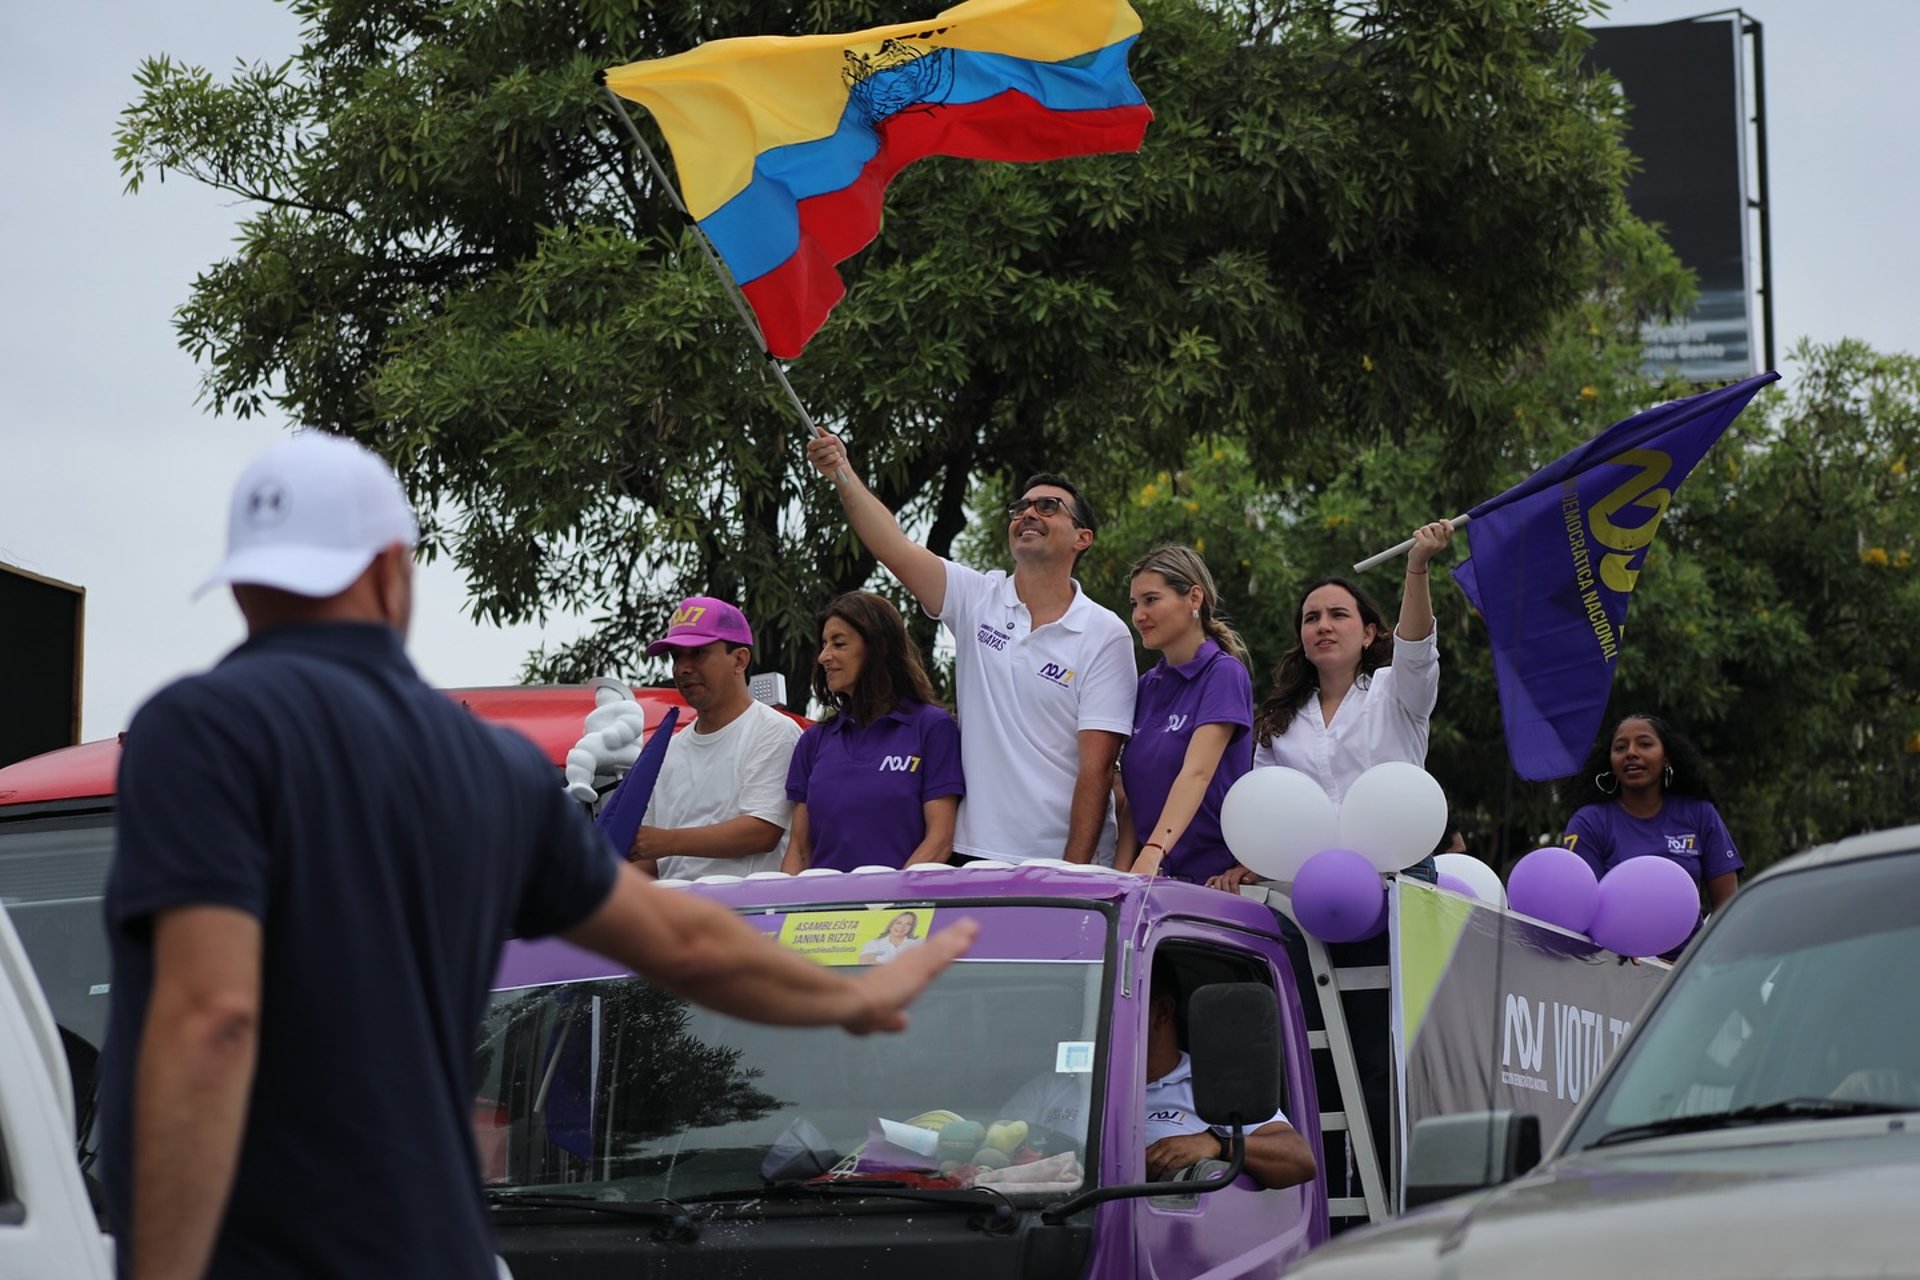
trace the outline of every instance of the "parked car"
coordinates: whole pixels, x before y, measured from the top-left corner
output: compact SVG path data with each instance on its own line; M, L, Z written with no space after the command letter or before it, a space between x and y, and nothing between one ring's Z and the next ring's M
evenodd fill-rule
M1345 1236L1310 1257L1295 1274L1310 1280L1366 1276L1502 1278L1682 1275L1693 1278L1920 1276L1920 980L1920 826L1845 839L1785 862L1746 885L1702 932L1539 1167L1526 1170L1524 1119L1507 1113L1444 1117L1415 1129L1407 1177L1410 1204L1439 1193L1489 1187L1431 1205L1383 1226Z

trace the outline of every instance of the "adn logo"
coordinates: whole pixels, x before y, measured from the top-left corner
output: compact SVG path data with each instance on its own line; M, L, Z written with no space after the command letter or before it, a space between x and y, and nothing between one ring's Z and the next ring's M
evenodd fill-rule
M1166 732L1171 733L1181 732L1189 722L1191 716L1184 714L1169 714L1167 721Z
M676 609L670 625L670 630L678 630L696 624L708 610L706 606L693 606Z
M1056 663L1046 663L1036 672L1040 677L1064 688L1070 687L1075 674L1074 670L1066 668Z
M1186 1112L1181 1109L1165 1109L1161 1110L1150 1110L1146 1116L1147 1123L1164 1122L1179 1124L1185 1120Z
M1681 835L1670 835L1666 837L1669 853L1693 853L1696 846L1696 836L1692 833Z
M885 756L881 761L878 772L917 772L921 763L921 756L898 756Z
M994 628L989 624L982 623L978 630L977 639L980 644L996 651L1003 651L1009 643L1011 636Z

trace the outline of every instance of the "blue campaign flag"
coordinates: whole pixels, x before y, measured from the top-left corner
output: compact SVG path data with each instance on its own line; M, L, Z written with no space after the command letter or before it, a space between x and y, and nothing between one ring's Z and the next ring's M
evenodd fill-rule
M1487 625L1510 757L1520 777L1541 782L1574 774L1602 725L1631 596L1640 568L1676 488L1760 389L1780 376L1770 371L1736 384L1657 407L1617 424L1511 489L1469 511L1471 557L1455 566L1452 574Z
M622 858L627 857L647 809L679 716L680 708L670 708L645 745L632 768L604 804L595 824L613 845Z

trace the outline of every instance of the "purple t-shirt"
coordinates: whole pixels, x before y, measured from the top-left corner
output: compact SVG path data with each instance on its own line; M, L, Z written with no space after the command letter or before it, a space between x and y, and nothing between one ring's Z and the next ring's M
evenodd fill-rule
M788 799L806 805L812 866L847 870L864 865L902 866L926 833L923 803L938 798L964 795L958 724L947 710L908 699L870 725L860 725L844 712L805 730L794 750L786 784Z
M1162 660L1139 678L1133 732L1122 760L1121 770L1135 831L1142 844L1151 836L1183 765L1195 729L1206 724L1227 724L1234 730L1198 810L1173 849L1164 855L1164 872L1201 882L1232 867L1235 861L1222 836L1219 813L1228 789L1251 768L1252 687L1248 669L1212 640L1206 640L1189 662L1175 667Z
M1589 804L1577 810L1568 823L1561 843L1583 857L1598 876L1631 857L1657 854L1680 864L1699 885L1724 873L1740 871L1744 865L1718 812L1710 802L1691 796L1668 793L1659 814L1643 819L1629 814L1616 802Z

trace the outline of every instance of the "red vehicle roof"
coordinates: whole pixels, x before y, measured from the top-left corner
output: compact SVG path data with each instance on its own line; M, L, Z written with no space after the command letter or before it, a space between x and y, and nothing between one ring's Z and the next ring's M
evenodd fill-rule
M484 720L512 728L535 742L558 768L581 735L584 717L595 706L590 686L556 685L458 689L445 692ZM121 740L117 737L59 750L0 768L0 807L53 801L110 797L114 792ZM675 690L636 687L635 695L645 708L650 728L658 723L668 708L687 706ZM691 715L682 715L681 728L691 723Z

